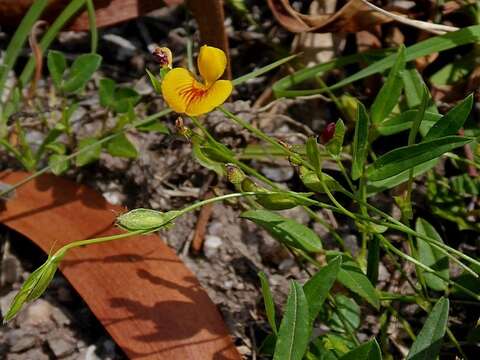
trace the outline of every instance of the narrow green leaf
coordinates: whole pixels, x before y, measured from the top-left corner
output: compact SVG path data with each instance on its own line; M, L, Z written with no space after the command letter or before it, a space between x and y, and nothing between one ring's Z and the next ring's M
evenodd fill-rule
M341 257L339 256L330 261L327 266L322 268L304 284L303 288L309 307L309 317L311 324L315 320L325 301L337 277L341 264Z
M356 119L356 124L353 145L352 175L352 179L356 180L362 176L364 168L366 164L367 155L368 147L368 134L369 122L368 115L364 106L360 101L357 106Z
M360 296L378 310L380 306L380 300L376 291L376 290L367 277L352 261L348 261L343 264L340 271L339 271L337 279L341 283L350 290Z
M105 78L100 80L99 87L99 95L100 105L105 108L107 108L111 106L115 100L115 93L116 83L113 79Z
M423 264L435 270L438 274L447 279L449 278L449 261L447 256L436 248L430 245L429 243L422 239L417 237L417 243L419 259L418 260ZM422 218L418 218L416 224L416 230L419 234L427 236L436 240L439 242L444 243L441 237L432 225ZM433 274L425 272L424 277L427 284L430 288L437 291L441 291L446 289L448 284L443 280Z
M412 68L405 69L402 74L403 85L405 90L405 96L408 107L411 109L419 106L421 102L424 83L422 78L419 72L415 67L410 67Z
M434 306L424 324L412 346L406 360L427 360L436 359L439 354L447 326L449 307L449 300L445 298L441 298Z
M101 150L102 146L96 138L86 138L79 141L78 151L83 151L77 155L76 160L76 165L80 167L95 161L100 157Z
M154 90L159 94L161 94L161 82L159 78L146 68L147 69L145 69L151 83Z
M322 248L322 243L318 235L309 228L304 225L297 222L292 219L286 218L273 212L266 210L250 210L241 214L241 217L252 221L266 230L273 237L277 240L290 246L310 252L319 252Z
M471 49L473 50L466 54L462 54L461 58L455 60L447 63L446 65L432 75L430 78L431 83L438 86L445 85L451 85L463 79L470 74L476 65L476 59L478 55L476 49Z
M302 288L298 283L292 280L289 295L287 301L285 313L281 323L279 331L273 359L276 360L302 360L307 348L311 331L311 326L309 320L309 315L308 304Z
M338 156L341 153L344 139L345 131L345 127L344 123L340 118L336 123L334 137L326 144L326 148L328 152L334 156Z
M435 123L425 137L425 141L447 136L457 134L467 119L469 115L473 105L473 94L470 94L460 103L453 108L444 116Z
M274 92L277 97L292 97L310 95L322 93L343 87L354 82L365 78L369 76L383 72L394 65L397 55L393 54L388 56L389 51L382 51L357 54L336 59L330 62L317 65L313 67L300 70L277 81L273 86ZM480 39L480 25L475 25L439 36L432 37L407 48L405 52L405 60L408 62L430 54L440 52L471 43L477 43ZM327 88L323 87L315 89L299 90L291 90L305 81L312 79L323 74L327 71L350 64L372 59L374 57L378 58L380 56L382 59L373 63L356 73Z
M374 125L384 121L398 103L403 87L402 73L405 68L405 48L402 44L398 51L395 63L391 70L385 83L377 95L371 107L371 118Z
M106 143L105 146L106 151L111 155L115 157L132 158L137 158L138 152L134 145L130 141L126 136L126 135L122 133L116 136Z
M454 32L450 32L444 35L432 37L426 40L418 42L414 45L407 48L405 52L405 60L408 62L420 57L454 48L463 45L476 42L480 40L480 25L476 25L474 26L466 27ZM348 77L332 86L328 89L323 89L323 91L337 89L349 84L380 72L384 71L394 65L396 59L396 55L391 55L383 59Z
M313 167L317 173L321 171L321 158L318 147L316 139L314 137L310 137L307 141L306 144L306 148L307 156L308 160Z
M269 285L266 275L262 271L258 275L260 279L261 283L262 293L264 301L267 318L271 328L275 335L279 334L278 333L277 326L275 316L275 305L273 301L273 297Z
M76 92L82 90L85 85L91 78L94 73L99 67L103 58L97 54L82 54L74 61L71 67L66 79L63 84L63 91L71 93Z
M419 110L415 109L411 110L408 110L401 113L393 116L380 124L377 129L380 134L386 136L395 134L403 131L408 130L412 127L413 122ZM423 135L427 134L431 128L442 116L439 114L426 111L424 114L424 117L420 125L420 133Z
M357 347L346 354L341 356L339 360L380 360L382 359L380 347L375 338Z
M382 180L399 174L404 171L437 158L449 151L469 143L473 139L457 136L449 136L395 149L378 158L374 163L367 168L367 175L370 181L375 181Z
M409 179L410 173L410 169L408 169L400 173L391 177L377 181L369 181L367 184L367 194L370 195L392 188L398 185L403 183ZM414 167L413 172L413 178L422 174L431 169L438 163L439 159L434 159Z
M332 330L336 332L343 333L353 330L358 329L360 325L361 313L360 307L354 299L341 294L336 294L334 298L335 310L332 314L327 324Z
M69 161L65 155L58 154L54 154L49 157L48 161L48 165L49 165L52 172L56 175L60 175L67 171L68 170L70 165Z
M66 59L63 53L53 50L49 50L47 57L47 66L49 70L50 75L55 86L58 91L61 87L63 76L67 66Z
M268 72L290 61L298 56L299 55L292 55L290 56L289 56L272 63L261 68L253 71L252 72L242 76L233 80L232 83L233 86L237 86L246 82L252 79L260 76L267 72Z

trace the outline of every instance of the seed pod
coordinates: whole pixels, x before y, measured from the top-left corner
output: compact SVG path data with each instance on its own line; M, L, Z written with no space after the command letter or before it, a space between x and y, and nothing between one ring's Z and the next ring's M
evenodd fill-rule
M128 231L138 231L136 230L155 231L163 227L170 225L175 218L179 215L180 211L170 211L165 213L149 209L136 209L121 215L117 219L117 225L122 228Z

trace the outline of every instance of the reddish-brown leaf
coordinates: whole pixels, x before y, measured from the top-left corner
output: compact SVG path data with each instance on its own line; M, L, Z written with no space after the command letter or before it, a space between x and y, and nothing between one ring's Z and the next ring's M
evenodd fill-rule
M157 235L149 235L71 250L61 265L61 270L113 338L131 359L226 359L236 360L240 358L229 336L226 328L215 306L192 274ZM45 175L19 188L16 197L6 202L0 214L0 221L30 239L46 252L72 241L115 234L119 232L113 225L117 214L124 212L123 208L108 204L100 194L86 187L52 175ZM26 178L27 173L2 173L0 181L12 184Z

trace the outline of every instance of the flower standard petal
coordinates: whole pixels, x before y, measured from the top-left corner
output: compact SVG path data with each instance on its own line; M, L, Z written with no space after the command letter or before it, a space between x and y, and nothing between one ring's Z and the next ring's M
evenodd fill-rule
M207 86L212 85L215 81L219 79L225 71L227 63L227 59L225 53L221 50L217 48L205 45L201 47L199 55L197 59L197 64L199 71Z
M187 107L185 113L191 116L196 116L207 113L211 111L218 106L224 103L231 93L233 88L231 81L225 80L218 80L211 86L202 93L198 93L198 95L192 98Z
M180 113L184 113L189 102L188 93L197 82L191 73L187 70L183 68L174 68L166 74L162 82L161 87L163 96L169 107L176 112Z

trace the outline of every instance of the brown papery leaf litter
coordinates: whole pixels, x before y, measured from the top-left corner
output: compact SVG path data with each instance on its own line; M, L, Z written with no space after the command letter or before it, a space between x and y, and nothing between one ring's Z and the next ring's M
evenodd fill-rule
M71 250L59 268L115 341L131 359L199 359L236 360L240 357L216 308L193 274L187 269L171 249L156 235L152 234ZM115 217L127 209L109 204L100 194L85 186L51 175L45 175L20 187L14 198L4 203L0 216L2 223L30 239L47 253L72 241L121 233L114 225ZM25 178L28 173L7 172L0 175L0 182L13 184Z

